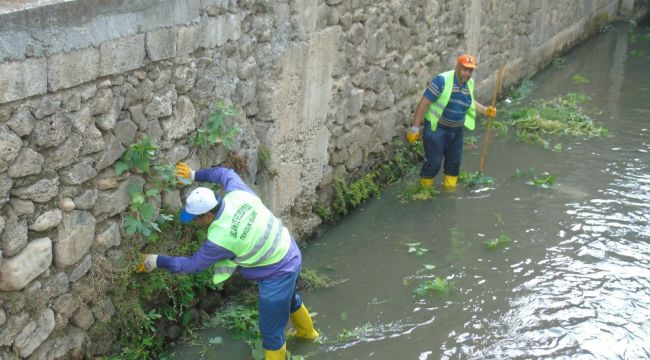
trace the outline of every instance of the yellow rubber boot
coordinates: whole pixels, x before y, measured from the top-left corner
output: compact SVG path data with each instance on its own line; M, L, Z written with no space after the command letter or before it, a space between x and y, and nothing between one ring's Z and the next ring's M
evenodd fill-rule
M426 179L428 178L420 178L420 185L425 188L429 188L433 187L434 182L434 178Z
M286 360L286 342L281 349L277 350L265 350L265 360Z
M452 176L444 175L443 185L446 189L451 190L456 188L457 184L457 180L458 176Z
M300 308L295 312L291 313L290 318L296 329L296 336L300 338L308 339L312 340L318 338L319 334L314 328L312 320L304 304L302 304Z

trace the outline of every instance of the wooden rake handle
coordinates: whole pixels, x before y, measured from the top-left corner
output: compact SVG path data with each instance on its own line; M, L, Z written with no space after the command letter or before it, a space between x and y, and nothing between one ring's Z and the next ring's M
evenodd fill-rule
M487 149L491 131L492 123L492 118L488 116L488 120L480 158L479 170L482 174L484 167L484 165L487 153ZM493 89L492 99L491 106L494 107L499 94L503 78L504 72L504 63L499 68L497 76L495 80L495 85Z

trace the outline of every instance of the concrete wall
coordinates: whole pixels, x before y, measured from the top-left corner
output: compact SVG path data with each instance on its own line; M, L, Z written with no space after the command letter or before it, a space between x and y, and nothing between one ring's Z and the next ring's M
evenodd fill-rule
M88 328L109 320L115 310L108 294L98 294L93 302L80 295L93 290L89 272L104 261L119 263L122 256L121 215L129 205L128 184L142 185L145 180L136 175L115 176L113 165L129 145L148 133L161 148L163 162L188 161L194 168L219 164L227 153L219 147L204 164L193 153L188 139L209 115L216 100L225 99L243 110L234 121L241 130L237 140L237 152L247 160L248 180L296 235L309 233L321 222L310 210L317 201L330 202L332 175L356 176L375 163L412 121L412 112L427 82L434 74L451 68L457 55L468 51L478 56L480 66L476 74L479 98L486 100L498 64L506 64L506 86L530 75L607 22L617 18L634 18L647 13L648 0L513 1L357 0L99 0L4 1L0 10L0 359L14 356L49 359L82 354ZM260 146L271 149L272 166L279 174L274 177L257 167ZM168 207L179 208L183 194L178 191L157 200Z

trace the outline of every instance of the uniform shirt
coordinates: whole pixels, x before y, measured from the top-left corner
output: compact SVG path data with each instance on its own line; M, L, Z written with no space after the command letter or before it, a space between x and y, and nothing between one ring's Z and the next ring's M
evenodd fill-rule
M208 240L201 247L196 253L189 257L157 256L157 266L174 273L195 273L206 269L216 262L225 259L233 259L237 256L230 251ZM291 237L291 242L288 252L280 262L266 266L247 268L239 266L237 269L242 276L250 280L255 280L279 277L294 273L301 266L301 254L293 237ZM221 167L216 167L195 171L195 181L208 182L220 184L226 193L236 190L241 190L256 195L253 190L249 188L233 170ZM215 217L219 218L224 210L221 205Z
M467 82L461 86L458 82L456 75L454 74L453 87L449 101L438 123L447 127L459 127L464 125L465 115L471 105L472 100ZM439 75L430 81L424 93L425 97L432 102L435 102L439 97L445 85L445 79L440 75Z

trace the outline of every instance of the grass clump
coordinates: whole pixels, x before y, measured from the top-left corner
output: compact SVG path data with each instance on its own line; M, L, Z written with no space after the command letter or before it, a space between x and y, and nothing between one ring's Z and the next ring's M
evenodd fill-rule
M519 140L530 143L540 143L546 148L550 148L550 143L544 137L548 135L563 136L580 136L591 137L607 135L608 129L596 124L580 105L590 99L587 95L576 93L570 93L565 96L560 96L550 100L538 100L533 107L522 107L510 110L505 110L509 125L515 129Z
M572 82L575 84L586 84L590 82L590 80L585 77L581 74L579 73L575 73L571 78Z
M462 183L466 185L467 187L471 188L479 186L489 186L494 184L494 178L486 175L479 171L473 172L471 173L461 170L459 174L458 180Z

